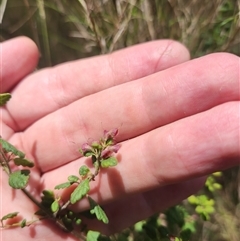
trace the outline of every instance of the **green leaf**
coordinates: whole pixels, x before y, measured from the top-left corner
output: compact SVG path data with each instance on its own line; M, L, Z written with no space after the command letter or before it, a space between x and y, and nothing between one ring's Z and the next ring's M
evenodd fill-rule
M105 212L101 207L101 206L96 203L91 197L88 197L88 198L90 205L91 210L90 211L91 214L95 214L98 220L101 221L106 224L109 222L108 218Z
M86 179L82 181L76 188L72 193L70 198L70 202L73 204L80 200L88 193L90 189L89 182L90 182L89 179Z
M199 203L198 199L195 195L191 195L191 196L187 198L188 202L191 204L198 204Z
M72 183L70 182L67 182L60 184L54 187L56 188L53 189L63 189L68 187L72 185Z
M103 147L96 141L95 141L91 144L92 148L99 150Z
M80 167L79 172L80 176L86 176L89 172L90 171L88 167L85 165L84 165Z
M0 96L0 106L2 106L6 104L6 102L10 100L11 96L11 94L7 93L1 93Z
M51 205L51 209L53 213L57 212L58 211L60 206L58 200L55 200Z
M53 191L49 190L43 190L42 194L44 195L42 196L41 197L42 200L41 205L44 206L44 207L49 209L51 208L51 204L55 201L55 197ZM39 214L41 212L37 213L37 215L44 216Z
M95 208L90 211L92 214L95 214L98 220L104 222L102 223L108 224L109 221L107 216L104 210L98 205L94 207Z
M82 220L78 218L79 219L76 219L75 223L76 225L80 225L82 222Z
M55 195L54 197L54 192L50 190L44 190L42 191L43 197L45 200L46 198L49 199L53 199L54 201Z
M117 158L115 157L109 157L109 158L101 160L101 167L104 168L112 167L117 165L118 163Z
M47 213L40 209L33 214L43 217L47 217L49 215Z
M26 219L23 219L20 225L22 229L23 228L25 227L27 222L26 223Z
M99 232L93 231L89 230L91 231L88 231L87 236L87 241L98 241L98 238L100 234Z
M63 216L62 221L64 225L67 229L70 233L73 229L74 229L72 221L73 220L66 217L64 217Z
M0 143L2 147L2 149L8 153L8 152L12 153L16 156L20 156L18 157L23 158L25 157L25 154L22 152L16 149L15 147L5 140L1 138L0 139Z
M93 151L88 151L82 152L81 150L82 155L86 157L89 157L95 154L94 153Z
M34 163L26 159L22 158L15 158L14 161L15 165L20 166L20 165L24 167L30 167L30 168L34 167Z
M75 176L76 175L72 175L68 177L68 181L72 183L77 182L79 181L79 177Z
M19 170L14 172L9 175L9 184L12 188L17 189L24 189L27 185L29 178L30 171L28 170Z
M14 213L10 213L2 217L1 220L2 221L12 218L13 218L17 216L19 212L12 212Z

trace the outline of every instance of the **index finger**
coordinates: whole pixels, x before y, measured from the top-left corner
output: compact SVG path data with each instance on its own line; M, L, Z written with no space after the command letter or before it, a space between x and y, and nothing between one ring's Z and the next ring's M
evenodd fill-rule
M105 89L152 74L153 73L170 67L188 60L189 58L189 53L185 47L179 43L171 40L159 40L130 47L112 54L75 61L59 65L53 68L43 70L33 74L24 80L14 89L11 101L8 105L8 109L11 114L11 116L18 125L12 127L15 131L19 131L23 130L37 120L52 112L69 104L85 96L90 95Z

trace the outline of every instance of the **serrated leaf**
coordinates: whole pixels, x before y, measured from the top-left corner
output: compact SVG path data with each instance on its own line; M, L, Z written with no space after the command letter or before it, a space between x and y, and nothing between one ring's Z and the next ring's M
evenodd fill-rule
M63 189L68 187L72 185L72 183L70 182L67 182L60 184L54 187L56 188L53 189Z
M72 183L77 182L79 181L79 177L75 176L76 175L72 175L68 177L68 181Z
M79 170L79 174L82 176L86 176L89 172L90 171L88 167L86 165L82 165L84 166L81 166Z
M87 241L98 241L98 238L100 234L99 232L93 231L89 230L91 231L88 231L87 236Z
M92 214L95 214L98 220L101 221L106 224L109 222L108 218L104 210L98 205L94 207L95 208L90 211Z
M112 167L117 165L118 163L117 158L115 157L110 157L106 159L103 159L101 162L101 167L104 168Z
M8 153L9 153L9 152L14 154L16 156L21 157L19 158L24 158L25 156L25 154L17 149L11 144L5 140L1 138L0 139L0 143L2 147L2 149Z
M13 218L17 216L19 212L12 212L14 213L10 213L2 217L1 220L2 221L12 218Z
M17 189L23 189L27 186L29 178L30 171L28 170L19 170L14 172L9 175L9 184L12 188Z
M34 163L26 159L22 158L15 158L14 161L15 165L20 166L20 165L24 167L30 167L30 168L34 167Z
M90 182L89 179L86 179L82 181L76 188L72 193L70 197L70 202L73 204L80 200L88 193L90 189L89 182Z
M7 93L1 93L0 96L0 106L2 106L6 104L8 100L9 101L11 97L11 94Z
M55 200L51 205L51 211L54 213L58 211L60 206L58 200Z
M88 198L90 205L90 209L91 207L90 212L91 214L95 214L98 220L101 221L106 224L109 222L108 218L105 212L101 207L101 206L96 203L91 197L88 197Z

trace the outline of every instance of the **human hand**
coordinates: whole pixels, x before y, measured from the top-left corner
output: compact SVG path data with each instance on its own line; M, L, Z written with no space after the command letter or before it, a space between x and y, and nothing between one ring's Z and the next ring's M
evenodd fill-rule
M25 153L28 158L34 160L36 166L32 172L30 185L32 194L39 198L42 189L53 189L55 185L64 182L67 176L74 173L86 159L81 157L78 150L89 138L98 140L104 129L120 128L118 140L122 145L118 155L119 161L117 167L109 169L96 180L91 194L95 200L103 204L110 221L108 226L96 224L100 230L107 233L118 231L131 224L179 202L199 189L203 183L201 177L218 170L222 170L239 164L239 57L225 53L213 54L190 61L188 51L178 43L166 40L152 42L133 47L108 55L70 62L51 68L47 68L28 75L36 66L38 55L37 47L27 38L19 38L2 44L2 92L11 91L12 99L2 111L2 136ZM29 228L1 230L3 239L8 241L16 235L22 240L43 239L76 240L45 220ZM2 194L2 215L16 210L27 219L31 219L36 207L19 191L13 191L9 188L5 174L1 172ZM74 208L81 210L85 208L83 202Z

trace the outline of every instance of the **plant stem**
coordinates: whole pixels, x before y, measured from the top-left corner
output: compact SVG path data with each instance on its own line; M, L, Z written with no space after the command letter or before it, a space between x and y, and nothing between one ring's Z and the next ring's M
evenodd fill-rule
M8 177L11 173L11 169L8 162L7 158L5 154L2 150L0 150L1 160L1 164L3 168L3 170L7 173Z

